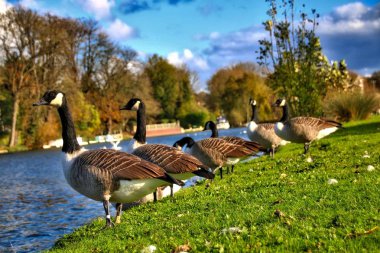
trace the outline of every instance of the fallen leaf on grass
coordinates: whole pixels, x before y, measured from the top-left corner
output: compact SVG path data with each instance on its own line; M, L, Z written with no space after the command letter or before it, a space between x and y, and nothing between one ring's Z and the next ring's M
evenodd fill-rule
M189 252L191 249L190 244L189 246L188 241L186 244L177 246L174 251L171 252L174 253L178 253L185 252Z
M339 182L335 179L328 179L328 184L333 185L331 184L336 184Z
M367 151L365 151L363 157L364 158L370 158L370 156Z
M285 217L285 214L278 209L276 209L276 212L275 210L274 215L280 218L283 217Z
M374 171L375 170L374 166L370 165L369 166L368 164L367 171L371 172L369 171Z
M346 238L354 238L365 235L371 234L380 229L379 226L377 226L367 231L361 232L362 233L358 232L354 232L346 235Z
M314 161L313 160L310 156L306 159L306 162L310 163Z
M241 233L243 231L238 227L231 227L227 229L226 228L222 230L223 233L227 233L228 232L233 234L237 233Z
M156 246L152 245L150 245L146 247L141 250L141 253L152 253L157 250Z

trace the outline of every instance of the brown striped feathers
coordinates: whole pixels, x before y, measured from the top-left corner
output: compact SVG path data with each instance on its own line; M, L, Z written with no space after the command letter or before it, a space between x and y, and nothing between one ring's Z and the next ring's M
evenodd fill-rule
M198 159L175 148L160 144L147 144L134 150L133 154L140 157L145 160L149 161L162 167L166 172L172 174L175 178L175 174L188 173L192 173L209 179L215 176L211 173L207 173L208 167L202 164ZM204 172L197 172L202 171Z

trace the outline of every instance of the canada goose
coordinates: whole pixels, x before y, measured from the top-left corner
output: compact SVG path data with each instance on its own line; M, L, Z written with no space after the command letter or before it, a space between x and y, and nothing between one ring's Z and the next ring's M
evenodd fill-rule
M250 98L250 104L252 109L252 113L251 120L247 126L247 134L250 140L254 141L258 143L266 149L270 151L270 155L274 158L274 154L277 147L281 145L284 145L288 142L283 140L274 132L275 123L259 123L258 114L256 108L256 101Z
M262 148L258 143L250 141L245 140L239 137L233 136L227 136L219 137L217 126L213 121L207 121L205 124L203 131L210 130L212 131L211 138L217 138L222 139L228 142L233 144L240 145L250 150L252 150L252 153L255 153L262 149ZM231 172L233 172L234 168L234 163L231 167ZM227 168L227 172L228 174L228 170Z
M132 154L136 155L143 159L156 164L161 167L174 178L178 180L186 180L196 175L202 177L209 179L214 178L214 174L207 169L209 168L202 164L198 159L175 148L166 145L158 144L146 144L146 125L145 104L140 98L131 98L125 106L121 107L120 110L128 110L137 111L137 129L132 141L132 145L130 145L133 149ZM173 196L173 191L171 191L171 196Z
M325 120L317 118L311 117L299 117L289 118L288 106L285 99L280 98L275 102L273 106L282 107L283 111L283 115L279 122L275 123L275 133L280 137L285 140L297 143L304 143L304 155L308 152L311 141L318 140L334 132L343 126L339 123L331 120Z
M62 150L65 154L63 161L63 169L66 180L73 189L87 197L97 201L102 201L106 216L106 227L114 226L110 219L109 202L116 202L116 223L120 223L122 203L127 203L135 201L152 192L158 187L174 183L178 184L182 183L168 175L165 171L158 166L133 155L123 152L107 149L91 150L87 151L81 148L77 141L74 125L65 95L62 91L52 90L46 92L39 102L33 104L33 106L48 105L56 107L60 116L62 127L62 133L63 145Z
M194 156L200 160L204 164L213 170L214 173L224 165L234 165L242 159L247 157L258 151L258 149L253 151L242 146L230 143L222 139L216 138L209 138L201 140L196 142L190 137L184 137L173 144L173 146L181 149L186 145L186 152ZM221 176L222 179L222 173Z

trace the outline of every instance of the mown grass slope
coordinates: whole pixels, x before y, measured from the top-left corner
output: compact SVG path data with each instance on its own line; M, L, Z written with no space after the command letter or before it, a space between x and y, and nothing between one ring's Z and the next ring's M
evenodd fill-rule
M113 229L101 230L105 223L103 217L58 240L51 252L102 252L115 251L140 252L150 245L156 246L156 252L165 252L190 250L194 252L244 252L261 251L268 252L287 251L291 252L312 251L347 251L351 252L368 251L372 252L380 250L380 117L375 117L370 120L346 124L345 128L322 140L313 144L311 148L312 162L308 162L302 154L304 146L297 144L291 144L284 147L277 153L274 160L266 156L238 166L233 174L227 175L221 180L217 178L208 189L204 183L177 193L174 200L167 198L157 203L151 203L134 208L124 213L122 223ZM335 179L338 183L328 184L329 179ZM100 203L99 204L99 214L104 214Z

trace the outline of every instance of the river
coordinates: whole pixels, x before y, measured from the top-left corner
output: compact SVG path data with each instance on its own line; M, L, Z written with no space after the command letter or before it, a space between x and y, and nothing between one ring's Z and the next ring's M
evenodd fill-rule
M52 247L55 241L63 235L70 232L97 217L105 215L101 202L94 201L83 196L71 189L64 177L61 166L61 160L62 152L58 149L53 150L43 150L23 152L0 155L0 252L38 252ZM196 133L148 138L147 143L158 143L171 145L177 140L185 136L192 136L196 141L211 136L211 131ZM245 127L219 131L220 136L230 135L246 138ZM86 149L94 149L103 147L112 148L109 142L87 146ZM128 146L128 141L123 141L118 145L124 149Z

